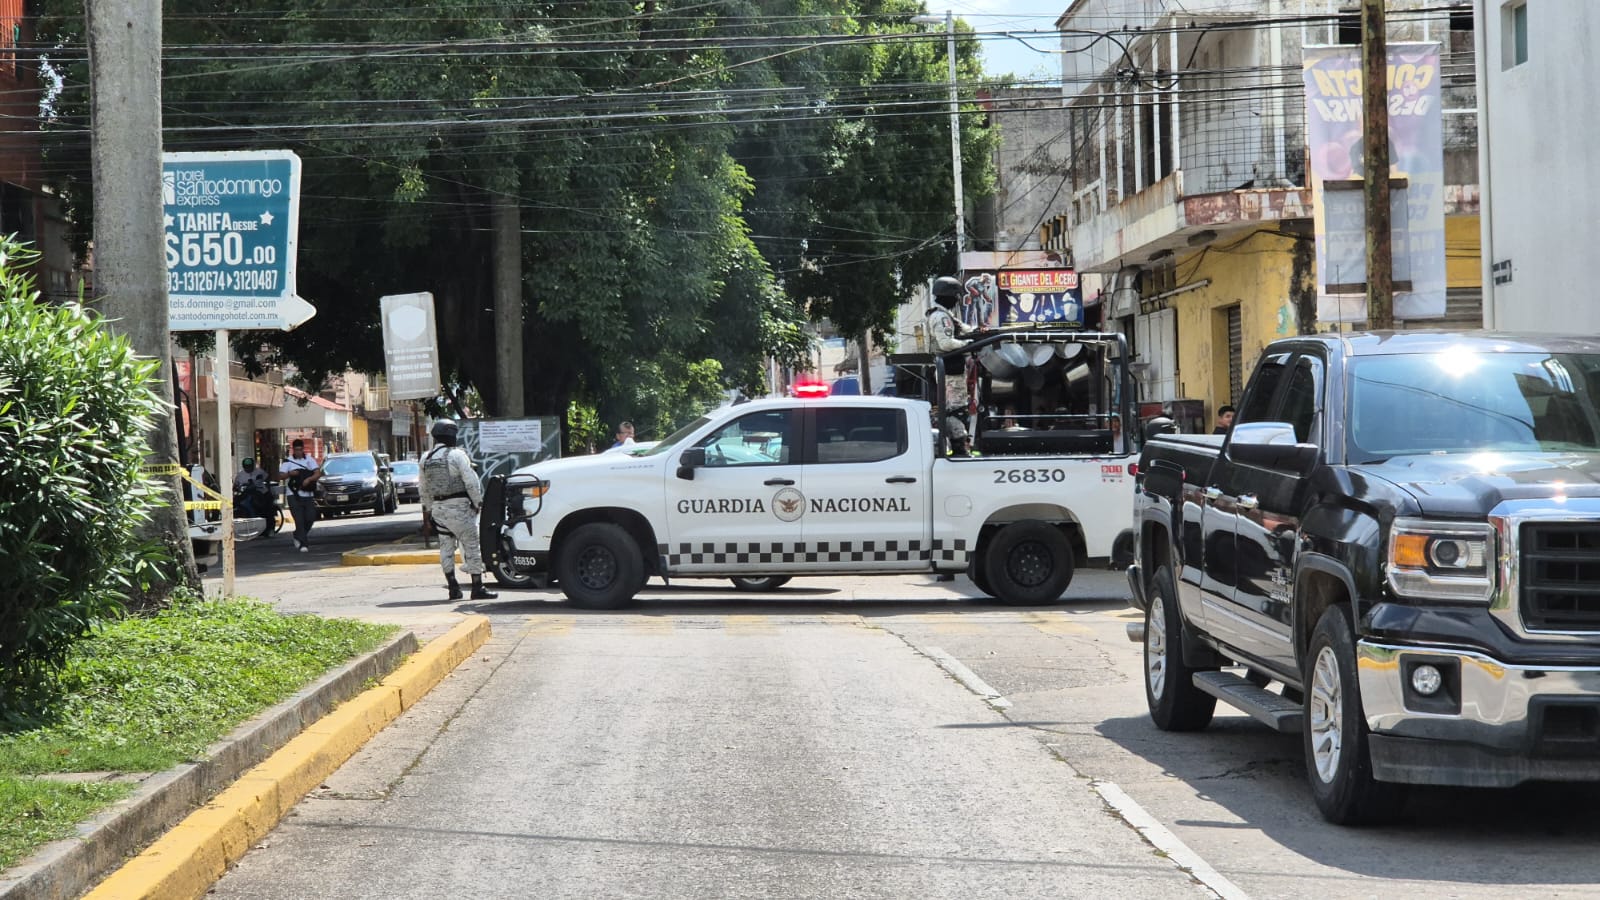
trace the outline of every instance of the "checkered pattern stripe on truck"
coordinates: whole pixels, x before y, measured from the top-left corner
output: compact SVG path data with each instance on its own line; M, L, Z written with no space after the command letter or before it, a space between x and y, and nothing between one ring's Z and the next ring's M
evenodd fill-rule
M930 560L965 564L967 556L966 540L934 541L930 549L921 541L855 541L819 542L815 544L774 542L686 543L658 545L658 550L668 569L689 565L726 564L749 565L797 563L876 562Z

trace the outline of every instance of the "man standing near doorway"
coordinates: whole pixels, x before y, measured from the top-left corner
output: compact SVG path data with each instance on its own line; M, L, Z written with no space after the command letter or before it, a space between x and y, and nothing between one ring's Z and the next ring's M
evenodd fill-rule
M296 438L291 445L291 455L283 462L279 473L285 484L285 492L294 522L293 540L297 550L304 553L309 551L309 533L317 517L314 487L322 474L319 464L306 453L304 441Z
M463 567L471 578L473 600L495 599L498 595L487 590L483 583L484 563L479 536L479 514L483 497L480 481L466 452L457 446L458 424L451 419L439 419L431 428L436 445L422 458L420 468L420 501L423 508L424 532L437 531L440 545L440 563L446 578L449 601L460 600L463 595L455 573L455 557L457 546L461 548Z
M1231 405L1224 405L1218 409L1216 425L1212 434L1226 434L1231 430L1231 426L1235 415L1235 407Z

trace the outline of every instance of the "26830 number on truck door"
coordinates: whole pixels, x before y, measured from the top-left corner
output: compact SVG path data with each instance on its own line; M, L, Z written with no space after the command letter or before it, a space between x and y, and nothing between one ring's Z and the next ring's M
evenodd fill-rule
M629 602L651 576L771 579L828 574L964 573L983 591L1015 605L1058 601L1078 566L1132 544L1127 455L950 457L937 453L927 402L874 396L816 399L768 399L726 407L699 419L647 450L553 460L524 468L505 482L504 522L485 516L485 534L496 533L494 570L501 581L555 582L575 604L611 609ZM503 507L489 498L485 511Z

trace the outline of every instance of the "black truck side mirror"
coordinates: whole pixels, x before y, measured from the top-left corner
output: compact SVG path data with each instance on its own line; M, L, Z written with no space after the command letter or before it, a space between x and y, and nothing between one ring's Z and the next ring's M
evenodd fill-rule
M676 474L679 479L694 480L694 469L705 466L705 449L701 447L692 447L683 451L679 459L679 465Z
M1233 426L1227 441L1227 455L1236 462L1297 474L1306 474L1315 463L1320 453L1320 448L1314 444L1297 442L1293 425L1285 422L1252 422Z

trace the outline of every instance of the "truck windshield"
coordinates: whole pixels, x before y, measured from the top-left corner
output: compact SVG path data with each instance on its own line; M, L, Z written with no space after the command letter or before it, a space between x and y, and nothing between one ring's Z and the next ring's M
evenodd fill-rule
M639 456L652 456L667 452L690 435L698 430L709 422L709 418L702 416L672 434L645 451L635 454Z
M1600 408L1600 354L1480 353L1463 350L1448 350L1437 353L1363 357L1351 361L1350 460L1370 462L1401 455L1490 451L1554 452L1600 450Z

